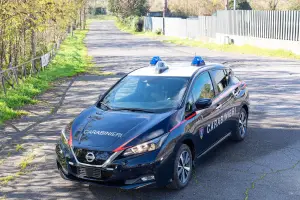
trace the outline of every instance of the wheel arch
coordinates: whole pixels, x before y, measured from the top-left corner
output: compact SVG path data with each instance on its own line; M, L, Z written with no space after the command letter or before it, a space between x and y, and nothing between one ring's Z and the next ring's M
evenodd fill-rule
M188 138L184 139L182 142L182 144L185 144L190 148L192 155L194 161L195 159L196 154L195 145L192 139Z
M249 106L246 104L245 104L241 107L245 109L248 116L249 116Z

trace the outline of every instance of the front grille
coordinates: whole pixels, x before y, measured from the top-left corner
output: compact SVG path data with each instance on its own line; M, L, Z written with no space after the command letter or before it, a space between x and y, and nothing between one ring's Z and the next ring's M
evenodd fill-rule
M101 168L94 167L76 166L71 166L70 164L71 173L72 173L76 176L80 178L87 179L96 179L100 181L103 181L108 179L112 177L113 173L113 171L108 171L104 170Z
M77 173L78 177L82 178L86 178L101 179L101 170L100 168L92 167L77 167Z
M80 148L74 148L73 150L78 161L82 163L93 165L100 165L104 164L104 162L114 153L112 152L100 151L84 149ZM95 160L91 162L88 162L86 158L86 155L89 153L93 153L95 157Z

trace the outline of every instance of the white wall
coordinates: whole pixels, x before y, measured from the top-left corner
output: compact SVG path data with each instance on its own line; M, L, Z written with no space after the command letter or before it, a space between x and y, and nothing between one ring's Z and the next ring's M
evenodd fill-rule
M229 35L220 33L216 33L216 42L219 44L223 44L225 43L225 39L223 39L227 36L234 41L234 44L239 46L246 45L256 46L257 47L269 49L282 49L287 50L300 55L300 41L279 40L274 39L270 39L251 37L239 36L233 35Z

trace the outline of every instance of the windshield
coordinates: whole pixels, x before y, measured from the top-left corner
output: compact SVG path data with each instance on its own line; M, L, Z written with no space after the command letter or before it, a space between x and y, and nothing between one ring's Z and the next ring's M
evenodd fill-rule
M140 111L144 110L151 111L155 112L161 110L167 110L171 109L176 108L180 105L188 83L189 77L173 77L151 76L127 76L114 87L103 99L98 106L102 108L117 110L124 109L140 110Z

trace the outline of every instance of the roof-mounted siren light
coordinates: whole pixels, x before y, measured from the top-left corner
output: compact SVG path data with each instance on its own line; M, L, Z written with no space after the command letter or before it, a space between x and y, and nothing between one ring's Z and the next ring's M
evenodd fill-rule
M193 66L201 66L205 65L205 61L201 58L203 57L197 56L195 56L191 64Z
M168 69L168 67L165 62L161 61L158 61L155 67L155 71L157 74L161 74L162 73Z
M155 65L159 62L157 61L162 61L160 57L159 56L155 56L151 59L150 64L152 66L157 66Z

